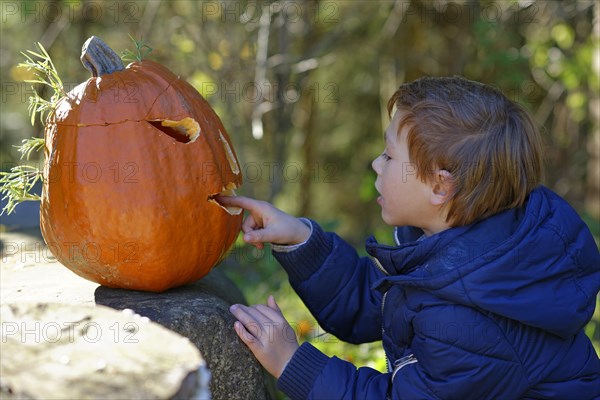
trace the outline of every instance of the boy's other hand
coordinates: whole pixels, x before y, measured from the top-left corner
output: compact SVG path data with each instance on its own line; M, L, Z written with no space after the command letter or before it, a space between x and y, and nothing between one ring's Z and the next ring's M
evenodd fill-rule
M242 226L242 230L244 233L244 241L260 249L264 247L264 242L286 245L292 245L302 243L308 239L312 230L298 219L276 208L270 203L241 196L221 196L216 198L219 203L225 206L233 206L246 209L249 213Z
M239 320L234 323L234 328L239 337L249 348L264 368L276 378L278 379L299 346L294 331L286 320L273 297L269 296L267 305L260 304L248 307L240 304L232 305L230 311Z

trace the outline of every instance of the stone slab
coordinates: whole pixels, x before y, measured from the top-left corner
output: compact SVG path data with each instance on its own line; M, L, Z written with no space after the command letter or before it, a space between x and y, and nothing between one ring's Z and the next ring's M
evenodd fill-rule
M204 278L192 284L169 290L160 294L107 288L81 278L60 264L47 249L36 232L29 231L25 233L13 232L3 232L0 236L2 251L0 262L0 304L45 303L55 303L93 306L97 304L111 307L118 310L130 309L190 339L200 351L212 373L211 390L214 399L266 399L275 398L274 381L262 368L247 348L237 337L233 329L234 320L228 309L232 303L246 303L242 294L218 267Z

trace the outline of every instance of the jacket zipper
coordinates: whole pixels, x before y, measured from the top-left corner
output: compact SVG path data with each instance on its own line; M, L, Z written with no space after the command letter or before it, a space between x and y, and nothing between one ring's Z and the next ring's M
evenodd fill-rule
M387 353L384 348L384 350L386 365L388 372L392 372L391 382L393 385L393 381L398 371L407 365L412 364L418 362L417 358L412 354L401 358L395 361L393 368L389 360ZM384 311L385 301L388 293L387 289L383 294L381 306L382 322L382 340L385 335L384 320ZM380 262L376 257L372 257L373 262L378 269L387 276L391 275L383 268ZM394 237L397 245L400 245L395 232ZM386 398L392 400L389 392L386 397Z
M372 257L373 262L378 269L387 276L391 276L390 275L384 268L381 264L379 260L375 257Z
M383 294L382 298L381 307L382 323L381 327L382 333L382 341L385 336L384 313L385 302L388 293L387 289ZM383 267L380 262L376 257L372 257L373 262L378 269L386 276L391 276ZM384 347L385 360L387 371L392 373L392 366L389 359L387 352ZM390 386L387 393L386 398L387 400L391 400L391 386ZM396 234L393 234L397 244L399 244L396 238Z
M384 311L385 301L388 293L387 289L383 294L381 305L381 310L382 322L381 326L382 334L382 340L385 335L384 320ZM379 260L375 257L371 257L374 264L384 275L389 276L390 274L384 269ZM387 354L384 347L385 361L388 372L392 372L392 367Z
M393 372L391 381L393 382L394 378L398 371L407 365L415 363L419 362L418 361L418 359L413 355L415 354L411 354L409 355L401 358L395 361L394 364Z
M381 327L382 333L382 341L385 335L384 318L383 319L385 302L388 293L387 291L383 294L381 306L382 323ZM389 360L389 358L387 352L384 347L384 351L386 366L388 372L392 372L392 366Z

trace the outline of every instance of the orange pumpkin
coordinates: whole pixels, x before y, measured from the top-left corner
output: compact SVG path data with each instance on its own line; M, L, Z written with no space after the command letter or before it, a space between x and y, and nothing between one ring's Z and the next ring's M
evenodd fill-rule
M48 247L59 261L78 275L106 286L148 291L161 291L195 281L208 273L223 257L239 233L242 217L240 209L225 209L214 200L215 195L233 195L243 181L233 147L221 121L207 102L193 87L161 65L150 61L135 62L124 68L120 58L100 39L92 37L83 46L82 61L94 76L78 86L61 99L47 121L45 131L46 146L45 151L44 182L41 205L41 229Z

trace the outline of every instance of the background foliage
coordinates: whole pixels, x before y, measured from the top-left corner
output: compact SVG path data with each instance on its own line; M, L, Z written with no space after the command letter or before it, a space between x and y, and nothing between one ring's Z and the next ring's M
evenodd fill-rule
M373 232L384 243L392 231L382 223L375 200L374 175L369 165L382 149L381 135L388 122L384 104L400 83L426 75L461 75L499 87L512 98L528 106L543 129L546 146L545 184L566 198L583 216L596 236L600 236L600 91L599 10L594 1L457 1L435 0L363 1L149 1L2 1L0 58L2 94L0 122L2 169L7 170L18 158L13 146L29 136L42 136L42 125L29 125L26 100L33 92L24 80L32 78L30 71L17 67L24 51L41 42L51 55L67 89L89 78L78 60L82 43L91 35L101 36L116 51L132 47L128 34L149 44L154 50L146 57L164 64L195 86L218 111L236 146L245 180L241 193L270 201L287 212L314 218L361 248L364 238ZM239 243L223 266L242 288L250 302L264 302L268 293L274 293L303 340L311 340L328 352L383 370L383 355L378 345L347 346L320 331L290 288L283 273L268 252L258 252ZM586 331L600 347L600 317L598 312Z

